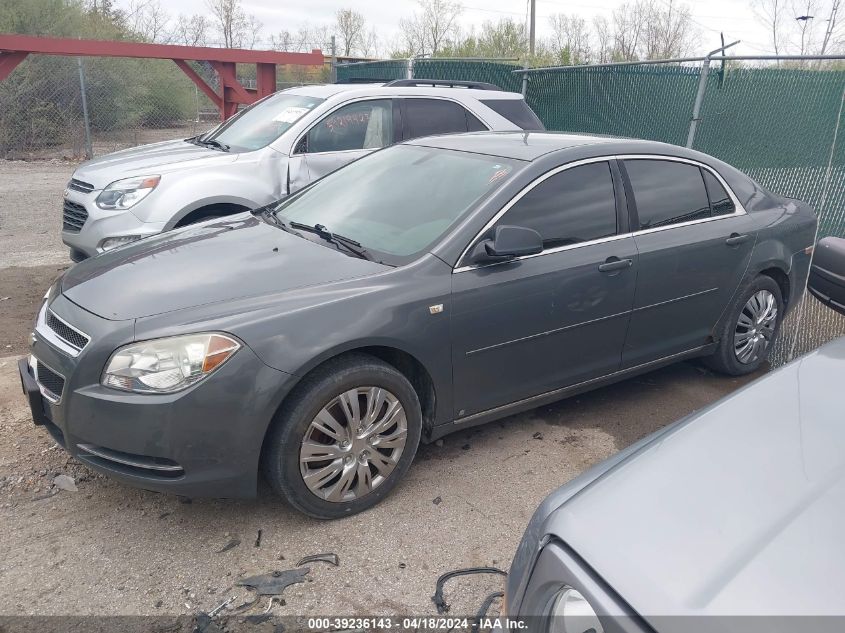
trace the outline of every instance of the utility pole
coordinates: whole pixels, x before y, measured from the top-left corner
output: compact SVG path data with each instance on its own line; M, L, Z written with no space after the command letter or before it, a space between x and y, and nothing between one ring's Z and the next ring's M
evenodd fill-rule
M331 58L330 81L332 83L336 83L337 79L337 66L336 43L336 36L332 34L331 39Z
M536 11L536 0L529 0L530 6L529 33L529 55L533 58L535 51L535 33Z

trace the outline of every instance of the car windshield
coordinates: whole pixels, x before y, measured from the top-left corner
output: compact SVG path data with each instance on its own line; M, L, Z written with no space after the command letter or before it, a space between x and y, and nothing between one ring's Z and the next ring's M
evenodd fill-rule
M508 179L514 168L514 163L501 158L457 151L409 145L398 145L374 153L327 176L308 188L281 203L276 210L276 217L287 224L296 223L310 226L321 225L326 230L359 243L373 259L391 265L399 265L412 261L435 243L480 200L498 188Z
M214 141L228 147L233 151L248 151L262 148L277 139L297 121L323 101L323 99L293 94L282 93L263 100L244 110L208 134L199 138L200 142Z

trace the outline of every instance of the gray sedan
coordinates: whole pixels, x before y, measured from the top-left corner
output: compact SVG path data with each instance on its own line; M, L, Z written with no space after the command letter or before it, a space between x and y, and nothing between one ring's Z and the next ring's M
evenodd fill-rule
M535 630L550 633L767 631L841 631L845 608L845 553L841 536L845 491L845 430L839 391L845 379L845 338L841 338L761 379L704 410L659 431L589 470L550 495L535 513L518 548L508 577L505 612ZM845 240L828 239L820 243L809 289L816 297L845 314Z
M419 443L688 358L703 356L713 367L730 374L750 373L763 363L785 313L800 297L808 271L817 217L806 204L770 194L736 169L704 154L654 142L528 132L429 137L380 150L322 179L279 204L155 236L76 265L50 290L37 318L30 361L19 368L34 415L71 454L100 471L141 487L185 495L254 496L259 472L295 507L316 517L332 518L363 510L387 496L408 469Z

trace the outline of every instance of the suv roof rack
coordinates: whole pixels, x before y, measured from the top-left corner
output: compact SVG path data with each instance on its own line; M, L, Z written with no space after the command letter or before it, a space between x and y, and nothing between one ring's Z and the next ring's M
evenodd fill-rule
M373 78L353 77L341 79L334 81L335 84L361 84L382 83L386 83L392 81L389 79Z
M414 87L431 86L456 87L483 90L490 90L501 91L501 88L491 83L484 82L451 80L425 79L398 79L386 83L384 87Z

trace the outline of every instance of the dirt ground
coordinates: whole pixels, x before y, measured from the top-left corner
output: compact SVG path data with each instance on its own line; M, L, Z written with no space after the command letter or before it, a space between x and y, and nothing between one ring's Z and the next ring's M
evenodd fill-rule
M15 362L26 351L26 338L37 303L52 279L69 263L58 236L60 195L73 167L64 163L1 163L0 168L0 526L0 615L176 615L208 610L234 595L236 605L246 600L246 591L232 587L244 576L294 568L301 556L330 551L338 553L340 567L312 563L308 582L287 588L284 606L273 606L273 614L311 615L433 614L431 599L437 575L454 568L482 565L507 567L530 515L544 496L589 466L645 435L729 393L749 381L713 375L696 363L685 363L492 424L446 437L442 443L422 447L407 477L390 498L369 512L339 521L320 523L289 510L264 487L256 501L200 500L185 504L177 498L133 489L93 473L57 448L44 430L33 425L21 392ZM473 577L449 583L446 592L454 613L474 613L486 594L502 586L499 577ZM74 479L77 491L60 490L53 481L60 474Z

